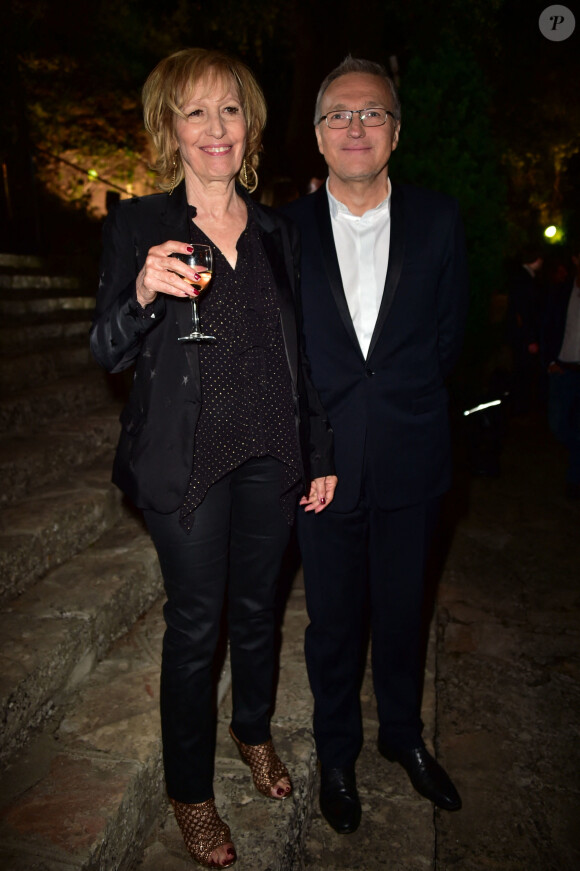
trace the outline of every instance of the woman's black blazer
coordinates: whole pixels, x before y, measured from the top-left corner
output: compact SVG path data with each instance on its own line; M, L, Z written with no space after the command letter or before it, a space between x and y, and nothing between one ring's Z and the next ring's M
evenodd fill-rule
M139 508L171 513L181 507L192 467L195 429L201 406L201 381L197 347L194 343L179 343L178 337L187 333L191 325L190 301L161 294L144 309L137 303L135 283L150 248L171 239L190 242L185 187L183 181L171 195L163 193L122 201L104 223L104 244L95 314L90 333L91 352L99 364L112 374L136 366L129 400L120 417L122 428L113 468L113 480ZM298 289L299 233L285 217L250 200L241 190L258 226L276 286L282 333L294 396L296 422L301 448L305 488L312 478L333 474L332 431L309 376L308 365L302 350Z

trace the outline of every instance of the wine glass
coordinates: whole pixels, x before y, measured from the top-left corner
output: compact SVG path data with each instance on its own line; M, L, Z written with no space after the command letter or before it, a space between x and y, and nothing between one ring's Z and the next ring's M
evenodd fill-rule
M189 283L200 293L206 288L212 278L213 266L212 248L208 245L202 244L192 244L193 252L188 254L174 253L169 256L181 260L198 274L200 280L194 280L180 276L185 281ZM179 337L177 341L210 342L215 342L215 336L206 335L201 332L199 316L196 297L191 297L192 313L192 332L188 335Z

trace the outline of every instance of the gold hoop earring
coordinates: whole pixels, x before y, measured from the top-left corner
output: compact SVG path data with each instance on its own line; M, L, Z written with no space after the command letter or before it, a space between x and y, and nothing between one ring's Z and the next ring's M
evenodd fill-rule
M168 192L170 196L171 196L176 186L177 163L176 156L177 151L173 157L173 175L171 185Z
M245 157L239 174L242 185L247 189L249 193L253 193L256 189L258 185L258 176L256 171L252 166L247 164ZM251 181L248 177L248 168L251 175Z

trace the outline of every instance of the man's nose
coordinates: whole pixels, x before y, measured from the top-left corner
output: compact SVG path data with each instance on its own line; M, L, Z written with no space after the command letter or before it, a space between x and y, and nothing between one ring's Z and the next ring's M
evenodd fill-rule
M353 114L351 122L348 129L348 135L354 138L359 138L365 135L365 129L362 123L360 118L360 114Z

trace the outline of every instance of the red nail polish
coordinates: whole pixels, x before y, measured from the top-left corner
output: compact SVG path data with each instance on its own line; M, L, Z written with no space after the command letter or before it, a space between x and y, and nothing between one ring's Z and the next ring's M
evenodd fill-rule
M319 501L321 505L322 504L326 504L326 501L325 497L320 497Z
M200 275L196 272L194 272L194 280L199 281L200 279Z
M187 248L187 252L189 253L193 253L193 248L192 246L188 246Z

